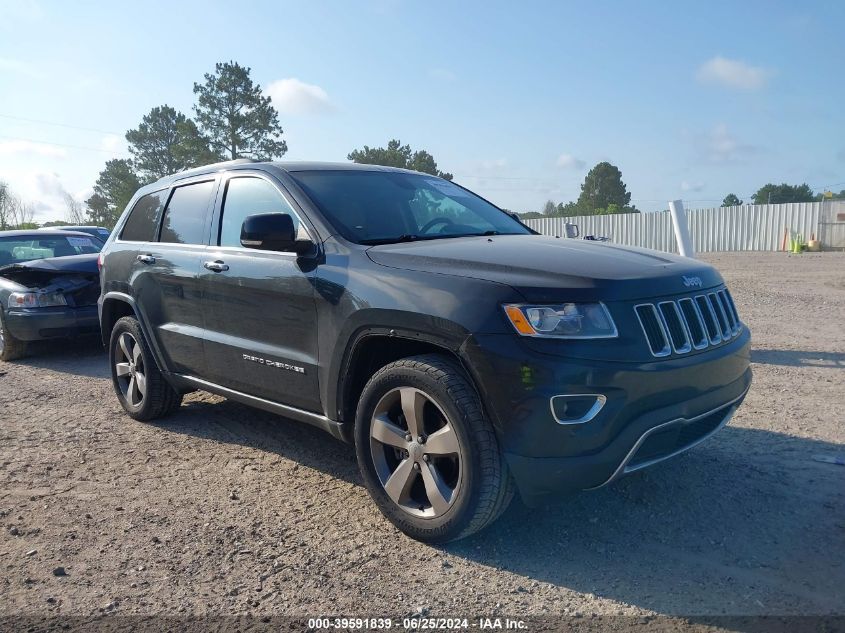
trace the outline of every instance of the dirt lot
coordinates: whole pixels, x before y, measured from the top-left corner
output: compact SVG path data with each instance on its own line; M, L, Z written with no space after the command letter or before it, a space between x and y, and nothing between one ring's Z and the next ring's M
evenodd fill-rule
M190 395L178 414L159 424L135 423L123 414L108 382L106 360L96 340L41 348L36 356L0 368L0 614L199 614L400 615L423 612L436 615L623 614L845 614L845 467L816 460L817 456L845 456L842 408L845 398L845 254L725 254L706 258L721 269L753 334L755 382L745 403L728 428L685 456L553 507L528 511L518 501L494 527L469 539L440 549L407 540L378 514L359 481L353 450L314 429L205 394Z

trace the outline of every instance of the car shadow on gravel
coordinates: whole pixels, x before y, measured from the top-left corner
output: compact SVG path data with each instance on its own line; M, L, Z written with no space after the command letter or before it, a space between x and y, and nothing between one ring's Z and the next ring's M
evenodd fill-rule
M836 562L845 540L842 467L814 460L814 456L841 454L840 445L755 429L728 426L706 443L684 455L595 491L582 493L545 508L527 509L518 499L493 526L462 541L438 548L446 555L464 558L487 568L505 570L525 578L517 591L530 592L540 582L592 594L666 614L747 614L780 612L819 613L841 610L840 592L845 583L845 566ZM189 396L178 414L161 422L163 430L267 451L353 484L361 485L353 449L317 429L214 396L200 393Z
M528 509L517 503L488 530L443 548L449 554L464 557L491 568L508 570L526 577L525 592L535 583L546 583L609 598L665 614L688 615L697 614L843 613L841 588L845 586L845 566L841 562L845 536L845 468L820 462L816 457L842 455L843 446L761 430L728 426L706 443L684 455L627 477L603 489L583 493L546 508Z
M751 353L751 359L753 363L799 367L803 366L822 367L836 367L845 368L845 353L817 351L789 350L753 349Z
M203 392L197 392L187 395L178 413L158 421L157 425L164 430L275 453L300 465L319 470L350 483L361 484L353 447L333 438L318 428Z
M28 345L27 355L23 358L11 362L15 364L33 367L81 376L96 378L109 378L109 371L106 354L101 340L98 335L70 339L58 339L33 342Z

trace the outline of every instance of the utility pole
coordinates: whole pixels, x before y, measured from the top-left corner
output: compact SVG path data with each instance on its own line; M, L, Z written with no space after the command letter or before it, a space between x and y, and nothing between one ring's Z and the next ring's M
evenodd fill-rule
M672 220L675 235L680 254L685 257L695 258L695 254L690 234L685 210L681 200L669 201L669 208Z

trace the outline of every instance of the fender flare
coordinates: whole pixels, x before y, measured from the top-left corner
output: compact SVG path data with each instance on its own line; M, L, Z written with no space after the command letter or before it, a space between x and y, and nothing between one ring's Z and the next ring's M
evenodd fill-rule
M368 338L379 337L398 339L427 344L441 349L457 358L468 372L474 383L475 377L466 366L466 358L460 351L470 332L446 336L445 335L399 325L380 324L378 325L365 325L357 328L346 337L340 337L348 342L335 354L328 372L327 383L334 386L326 390L326 410L330 413L330 417L339 417L340 411L346 407L346 391L351 365L358 349Z
M164 362L164 356L155 337L153 337L135 299L130 295L126 293L117 291L110 291L102 295L99 308L100 323L102 330L103 314L103 309L106 303L110 301L118 301L127 304L131 309L140 326L146 342L152 353L157 366L159 370L165 373L169 373L166 365ZM105 339L107 334L103 332ZM109 339L111 335L109 331L108 335Z

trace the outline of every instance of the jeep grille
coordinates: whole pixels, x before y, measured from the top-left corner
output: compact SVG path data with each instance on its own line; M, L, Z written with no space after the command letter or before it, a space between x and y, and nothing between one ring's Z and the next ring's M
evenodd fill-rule
M645 335L651 354L656 357L664 357L673 354L685 354L695 350L701 350L731 340L740 333L742 326L732 298L727 288L684 298L656 303L646 303L635 306L634 310Z

